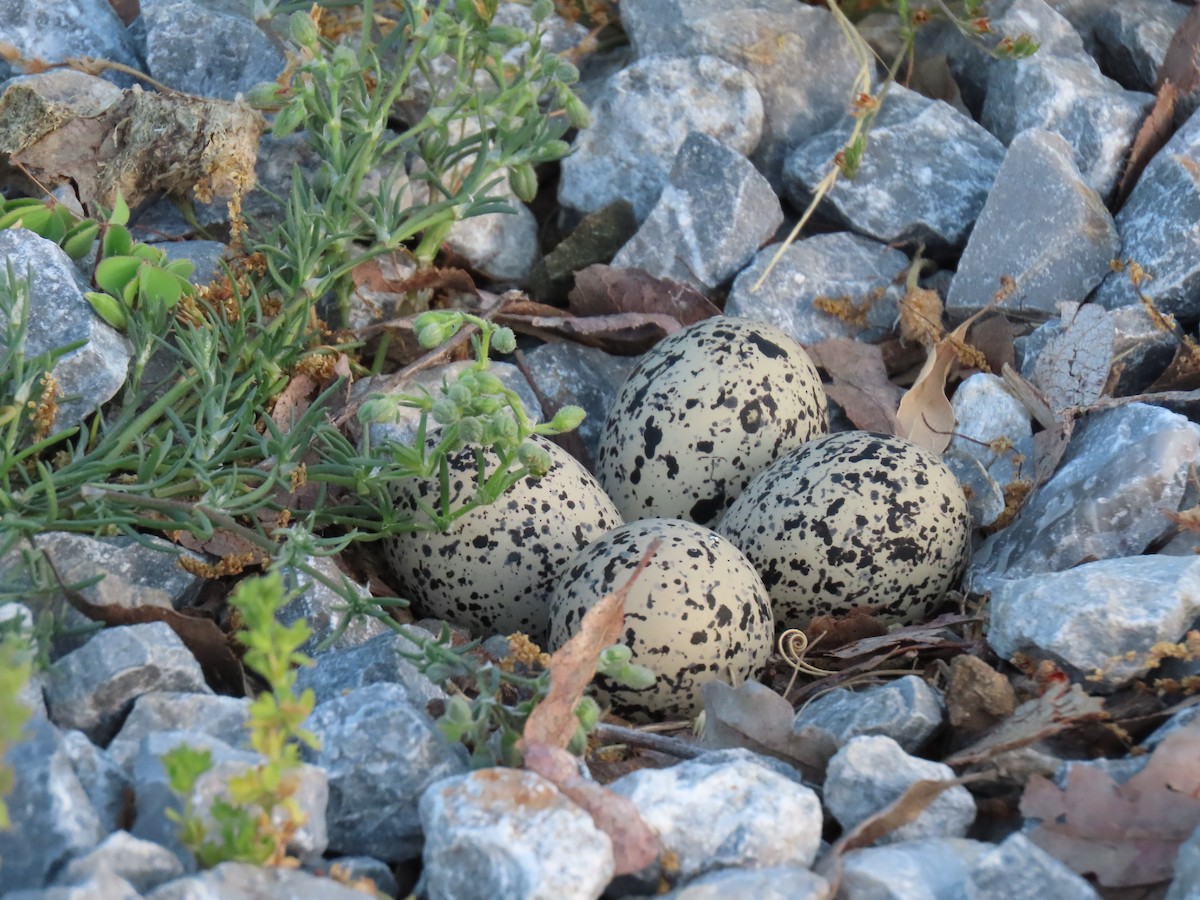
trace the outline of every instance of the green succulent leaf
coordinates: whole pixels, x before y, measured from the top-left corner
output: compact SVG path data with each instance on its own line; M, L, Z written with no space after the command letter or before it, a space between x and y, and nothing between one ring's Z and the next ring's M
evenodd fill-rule
M140 268L138 277L140 282L139 298L141 302L150 302L162 305L168 309L173 308L179 301L184 292L187 282L165 270L145 262Z
M98 315L111 326L119 330L126 330L128 323L125 308L122 302L107 293L88 291L84 295Z
M119 191L111 214L109 218L109 225L124 226L128 224L130 216L130 210L122 195Z
M86 257L93 247L100 230L100 224L92 220L82 220L69 230L60 243L65 253L75 261Z
M133 247L133 239L128 229L123 224L109 224L105 231L100 255L105 258L112 257L127 256L131 254Z
M118 255L105 258L96 266L95 279L97 284L104 290L113 295L121 295L129 284L134 280L143 261L137 257L125 255Z

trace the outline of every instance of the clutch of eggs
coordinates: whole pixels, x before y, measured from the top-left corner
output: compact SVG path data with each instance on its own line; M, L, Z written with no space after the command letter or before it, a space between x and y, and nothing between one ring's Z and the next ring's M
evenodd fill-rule
M653 517L682 518L705 525L713 525L756 474L780 455L828 431L827 403L818 372L802 347L782 330L748 319L718 316L690 325L656 344L627 377L608 413L596 462L596 476L627 521Z

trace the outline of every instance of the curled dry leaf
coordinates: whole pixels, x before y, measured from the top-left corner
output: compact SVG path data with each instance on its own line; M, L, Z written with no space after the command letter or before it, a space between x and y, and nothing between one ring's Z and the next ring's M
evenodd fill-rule
M1073 414L1073 410L1091 404L1099 398L1107 381L1113 353L1114 331L1111 313L1095 304L1062 303L1060 307L1061 328L1038 355L1030 380L1043 394L1056 419Z
M568 295L568 309L575 316L600 316L621 313L645 313L669 316L682 327L719 314L720 310L700 292L688 285L667 279L657 278L641 269L621 268L598 264L590 266L575 274L575 287Z
M832 380L825 388L828 396L841 406L852 423L859 429L894 434L896 423L896 413L903 391L889 379L880 347L845 338L834 338L809 347L808 352L815 364L826 372Z
M1103 887L1120 887L1155 884L1170 879L1179 847L1200 825L1200 723L1194 723L1169 735L1154 749L1144 768L1123 783L1116 783L1104 769L1084 764L1070 766L1064 789L1037 775L1026 786L1019 808L1024 816L1042 821L1029 835L1030 839L1078 873L1094 875Z

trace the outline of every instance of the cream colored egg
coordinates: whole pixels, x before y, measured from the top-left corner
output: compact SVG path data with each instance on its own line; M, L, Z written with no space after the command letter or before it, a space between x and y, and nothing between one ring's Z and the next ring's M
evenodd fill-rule
M715 523L753 477L777 457L828 431L827 403L818 373L803 348L782 330L753 320L720 316L691 325L657 344L628 376L607 415L596 463L596 475L627 521L652 517L676 517L707 525Z
M755 569L733 545L707 528L681 520L648 518L617 528L576 554L550 598L550 648L558 648L577 632L585 612L610 592L624 585L651 543L658 538L663 543L633 585L626 599L623 642L632 650L631 662L650 668L656 675L655 685L643 690L630 689L599 675L598 699L632 721L692 718L702 709L702 685L715 680L736 685L760 675L772 651L773 627L769 597Z
M908 623L922 620L933 612L968 563L970 523L965 496L957 479L939 457L902 438L853 430L817 439L779 459L750 483L719 524L717 531L739 547L757 568L771 596L777 628L806 628L813 616L842 614L855 606L874 606L886 621Z

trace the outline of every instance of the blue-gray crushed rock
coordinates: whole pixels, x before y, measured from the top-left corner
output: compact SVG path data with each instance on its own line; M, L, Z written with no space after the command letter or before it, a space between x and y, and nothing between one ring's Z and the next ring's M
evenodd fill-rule
M886 243L923 243L933 251L962 248L983 207L1005 154L1004 146L983 128L948 105L897 85L891 87L871 128L869 149L854 177L840 177L821 203L820 212L842 226ZM849 119L835 128L802 143L788 157L782 174L789 198L798 209L806 209L816 188L830 170L834 156L847 143L854 123Z
M753 289L779 249L776 244L764 247L734 281L725 308L726 315L746 317L777 326L805 346L833 337L855 337L866 342L881 339L895 324L904 287L895 280L910 266L906 254L863 236L841 232L817 235L797 241L788 247L759 289ZM847 302L857 309L866 308L866 324L859 326L813 306L817 298Z
M1174 34L1187 16L1187 6L1167 0L1123 0L1119 3L1102 3L1093 5L1094 14L1091 19L1091 41L1085 40L1103 72L1126 88L1137 91L1154 92L1158 73Z
M133 40L108 0L58 0L54 2L40 2L36 0L0 0L0 42L11 43L24 58L53 62L84 56L106 59L138 69L142 68ZM130 86L136 82L131 76L107 69L103 77L122 87ZM22 72L0 58L0 81Z
M21 739L6 752L5 762L15 773L13 790L5 799L11 822L10 829L0 831L0 857L3 861L3 885L6 890L41 887L57 868L71 857L88 851L102 840L105 830L77 775L58 729L45 718L36 717L27 724Z
M611 838L595 826L590 815L563 796L552 783L531 771L494 768L453 776L432 784L420 797L419 811L425 836L423 881L427 896L463 900L492 900L499 897L558 898L562 900L596 900L611 880L615 866Z
M388 633L353 648L327 651L321 655L319 665L300 669L297 674L296 690L313 688L318 704L365 685L382 682L399 685L408 694L409 702L423 709L430 700L445 700L445 692L421 673L406 656L418 652L417 646L402 634ZM434 637L425 631L407 625L402 628L426 640Z
M968 509L974 528L983 528L995 522L1004 511L1006 503L1002 489L977 458L957 450L947 449L942 456L942 460L953 473L964 489L968 505Z
M304 619L312 631L309 637L297 650L309 656L334 635L347 619L347 600L339 593L315 577L294 567L281 567L281 572L290 595L288 600L276 613L277 621L287 626ZM374 617L358 616L351 619L342 632L327 649L345 649L360 645L392 630L386 623ZM310 557L304 561L326 579L355 593L369 603L370 593L369 589L356 583L340 570L330 557ZM301 586L302 590L293 594Z
M1149 297L1161 312L1188 318L1200 317L1200 230L1194 226L1200 219L1200 116L1193 115L1147 165L1131 195L1116 216L1116 225L1121 237L1120 259L1136 261L1152 279L1135 288L1126 272L1110 272L1092 299L1110 309L1139 304L1139 291Z
M1112 692L1149 671L1148 649L1159 642L1178 642L1200 614L1200 562L1193 557L1161 556L1139 556L1090 562L1062 572L994 582L991 587L989 643L1003 659L1022 653L1033 659L1049 658L1077 680L1087 679L1090 691Z
M46 685L46 696L51 718L59 727L80 729L95 743L106 745L116 732L133 703L139 696L154 691L210 692L199 664L171 627L162 621L108 628L96 634L82 647L61 658L50 668Z
M290 900L362 900L366 895L362 892L327 878L317 876L301 870L276 867L259 867L241 863L226 862L203 872L167 883L146 895L145 900L261 900L265 898L286 898Z
M1014 137L963 254L945 304L948 313L962 318L991 304L1004 276L1014 279L1015 289L1003 301L1002 308L1021 317L1043 319L1054 315L1058 302L1081 301L1110 273L1110 262L1118 253L1120 243L1112 217L1095 191L1085 182L1073 161L1071 149L1059 135L1033 128Z
M249 4L230 0L140 0L141 22L138 32L144 36L144 51L149 73L157 80L175 89L202 96L231 100L262 82L273 82L284 68L286 59L278 40L264 32L251 18Z
M405 689L397 684L375 683L319 704L305 724L320 741L321 750L303 749L303 758L327 771L329 779L329 804L326 812L331 851L364 853L392 862L418 858L423 844L417 802L424 789L437 780L468 771L465 748L448 744L426 712L413 706Z
M985 467L989 476L1003 487L1028 474L1031 464L1030 460L1018 461L1017 454L1024 453L1032 438L1032 424L1028 410L1006 387L1001 377L981 372L972 375L960 383L951 400L956 422L949 446L951 451L974 457Z
M964 896L970 900L1039 900L1051 896L1059 900L1099 900L1099 894L1087 881L1018 832L1013 834L978 858L967 877Z
M1003 15L992 21L995 32L1006 35L1033 34L1043 43L1037 54L1022 60L996 59L987 64L987 90L981 113L980 123L1006 144L1028 128L1040 128L1060 135L1073 150L1075 161L1086 183L1105 199L1113 193L1126 154L1144 117L1154 100L1151 94L1129 91L1102 75L1096 63L1083 47L1081 39L1067 21L1042 0L1016 0Z
M839 747L859 735L885 735L895 740L907 753L918 752L943 725L945 710L941 693L914 674L859 691L842 688L829 691L805 706L797 713L793 729L805 726L819 728L829 733Z
M678 53L681 47L686 47L695 34L694 24L709 16L726 12L730 6L727 0L623 0L620 10L622 24L634 53L639 58L661 54ZM788 11L793 5L790 0L747 0L739 5L740 11L763 10Z
M754 898L758 900L821 900L828 896L829 884L826 879L806 868L797 866L772 866L761 868L738 868L717 870L691 880L684 886L657 896L662 900L727 900L731 898Z
M847 853L844 858L840 891L847 900L908 900L912 898L958 898L964 896L966 879L974 865L991 847L986 843L958 838L931 838L869 847Z
M573 154L562 161L558 195L559 202L582 212L591 212L621 198L631 203L638 222L644 220L659 197L680 146L691 131L701 131L719 140L745 156L759 144L762 127L762 100L749 74L710 55L685 58L654 57L634 63L611 78L591 111L591 125L573 141Z
M578 225L551 251L535 263L530 275L529 293L536 300L546 303L564 304L575 281L575 274L593 264L608 264L624 244L632 238L638 227L631 204L623 200L618 200L582 218Z
M949 781L956 777L950 766L908 755L893 738L882 736L859 736L852 739L833 756L829 763L824 789L824 799L827 811L847 830L895 802L914 783L921 780ZM976 817L975 801L965 787L957 785L944 791L912 821L898 827L879 841L890 844L930 837L963 837Z
M189 240L185 241L165 241L158 243L157 247L165 252L168 261L187 260L193 263L194 269L189 279L194 285L203 286L224 275L223 262L228 261L230 252L228 245L213 240Z
M210 693L152 692L138 697L119 731L107 747L108 754L127 776L132 776L133 768L142 740L151 734L162 731L197 731L217 739L233 747L248 746L247 726L251 699L215 695Z
M354 856L328 857L309 870L314 874L331 878L336 871L338 878L344 876L355 882L365 878L372 881L377 891L387 898L396 898L401 896L399 884L389 865L381 860L368 856Z
M134 837L125 830L115 830L91 851L70 861L54 880L60 884L76 884L107 870L125 880L137 891L145 893L164 883L184 874L183 866L175 855L160 845Z
M744 157L703 132L691 132L681 146L660 197L637 233L616 255L612 264L619 268L640 268L655 276L688 284L704 292L710 291L740 271L783 222L781 204L764 177Z
M1200 826L1181 846L1176 859L1174 877L1164 900L1200 900Z
M974 589L984 589L993 581L1064 570L1088 559L1106 559L1140 554L1172 525L1163 510L1177 511L1183 498L1189 468L1200 450L1200 428L1179 415L1158 407L1137 403L1089 415L1077 428L1057 472L1033 494L1011 525L991 536L977 550L967 576Z
M127 881L110 870L102 868L81 881L64 886L55 886L41 890L27 889L4 894L5 900L142 900L142 895Z
M126 340L95 313L82 292L88 289L71 260L58 245L24 229L0 230L0 260L7 260L19 282L29 275L30 285L25 354L28 358L78 342L87 343L59 359L51 370L59 386L58 412L54 429L61 430L75 425L114 396L124 382L131 354ZM0 284L7 284L7 269L0 265ZM0 10L0 22L5 21Z
M117 828L127 819L130 808L129 779L123 770L106 751L96 746L81 731L69 730L62 733L62 746L96 811L106 832Z

